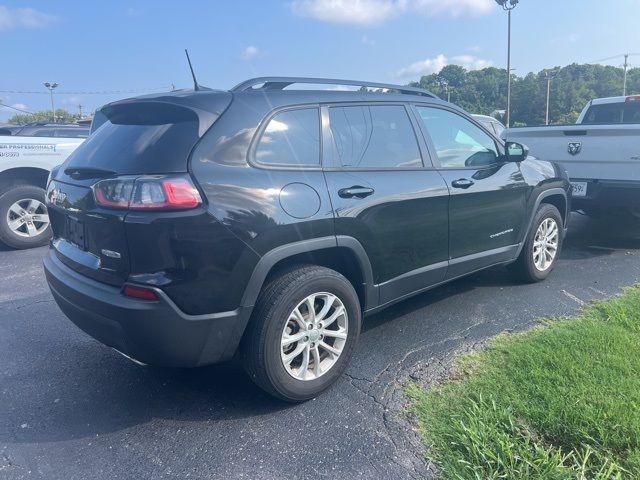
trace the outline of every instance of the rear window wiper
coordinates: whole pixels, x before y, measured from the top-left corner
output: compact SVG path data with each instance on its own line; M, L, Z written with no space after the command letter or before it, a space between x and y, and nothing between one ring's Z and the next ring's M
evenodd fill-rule
M101 168L93 167L69 167L64 170L64 173L75 179L92 178L101 178L106 177L113 176L117 175L117 172L110 170Z

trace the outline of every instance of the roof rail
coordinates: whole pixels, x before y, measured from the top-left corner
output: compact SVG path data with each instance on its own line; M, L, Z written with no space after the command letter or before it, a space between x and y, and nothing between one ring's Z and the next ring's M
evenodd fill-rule
M389 89L397 91L403 94L418 95L434 98L438 98L436 95L424 89L413 87L373 82L338 79L295 77L257 77L242 82L231 89L232 92L238 92L250 90L281 90L293 84L312 84L335 85L343 85ZM257 85L262 85L257 89L252 88Z

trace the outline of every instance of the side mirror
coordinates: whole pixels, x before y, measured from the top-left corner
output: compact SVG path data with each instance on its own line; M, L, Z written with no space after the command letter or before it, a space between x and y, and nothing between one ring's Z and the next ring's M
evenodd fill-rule
M526 146L519 143L506 141L505 146L505 152L506 150L505 158L507 162L520 162L525 160L529 154L529 150Z

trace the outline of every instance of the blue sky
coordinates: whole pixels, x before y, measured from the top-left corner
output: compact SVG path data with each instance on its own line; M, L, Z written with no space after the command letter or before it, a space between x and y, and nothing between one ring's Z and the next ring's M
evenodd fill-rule
M190 87L190 78L182 49L188 47L201 84L217 88L228 88L249 77L267 75L324 76L404 83L437 70L446 63L456 63L472 69L490 65L504 68L506 61L506 14L491 0L234 0L165 2L161 1L52 1L0 2L0 39L4 47L0 62L0 98L3 103L32 111L50 108L43 81L59 82L55 105L75 111L80 103L86 112L114 99L132 96L133 92L91 94L82 92L138 91L142 93L170 87ZM600 0L521 0L513 15L513 66L518 74L575 62L593 62L627 52L640 53L640 32L637 15L638 0L607 2ZM12 115L10 110L0 107L0 121ZM599 63L621 65L622 56ZM630 63L640 65L640 55L630 57ZM44 92L39 94L13 92Z

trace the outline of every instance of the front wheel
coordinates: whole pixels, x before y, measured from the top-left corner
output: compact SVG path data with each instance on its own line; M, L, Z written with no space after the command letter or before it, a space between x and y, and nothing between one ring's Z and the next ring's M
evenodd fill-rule
M299 402L313 398L333 384L340 376L346 367L354 349L360 332L361 314L358 297L351 283L343 276L337 272L323 267L309 266L287 272L271 281L260 295L242 346L245 369L253 381L270 394L286 401Z
M542 204L536 214L531 228L527 235L523 248L516 262L510 268L516 278L521 281L529 283L538 282L546 279L553 269L560 253L563 240L563 232L562 228L563 222L561 214L555 206L548 204Z
M51 231L48 213L45 204L45 192L42 188L31 185L19 185L10 188L0 196L0 241L9 246L18 249L25 249L45 245L51 237Z

